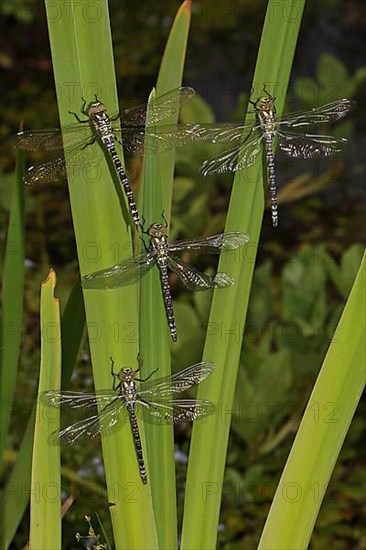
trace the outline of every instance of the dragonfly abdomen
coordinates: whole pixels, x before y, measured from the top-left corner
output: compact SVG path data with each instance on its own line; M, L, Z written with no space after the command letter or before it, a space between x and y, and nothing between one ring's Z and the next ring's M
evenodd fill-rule
M136 417L134 404L128 404L127 408L129 415L131 428L138 462L141 480L142 480L143 484L147 484L147 476L144 461L140 434L137 419Z
M159 267L162 286L163 296L169 328L171 336L173 342L177 342L177 333L172 301L171 292L168 276L167 263L167 259L163 257L157 260L158 267Z
M127 176L114 146L109 143L106 147L110 155L115 168L126 195L129 208L132 218L136 226L140 226L140 220L139 215L134 197Z
M276 180L274 162L274 156L272 146L273 142L273 138L272 134L265 134L264 138L266 150L267 162L268 177L269 183L269 189L271 204L272 222L274 228L278 225L278 212L277 199Z

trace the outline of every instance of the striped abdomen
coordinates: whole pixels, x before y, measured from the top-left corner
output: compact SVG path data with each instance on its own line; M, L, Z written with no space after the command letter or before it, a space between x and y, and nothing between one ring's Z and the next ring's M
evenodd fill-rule
M272 146L273 138L271 134L265 134L264 138L266 150L269 187L269 190L271 203L272 223L275 228L278 224L278 208L277 203L276 180L274 164L274 156Z
M177 334L174 314L172 302L171 291L168 277L167 262L166 258L158 258L157 262L160 272L164 303L171 336L173 342L177 342Z
M105 145L109 153L122 185L127 198L129 209L133 220L136 226L140 226L140 220L138 210L127 176L114 146L109 143Z
M129 415L131 428L138 462L140 472L140 476L143 483L147 485L147 476L143 456L141 440L139 430L138 424L135 412L134 404L128 404L127 407Z

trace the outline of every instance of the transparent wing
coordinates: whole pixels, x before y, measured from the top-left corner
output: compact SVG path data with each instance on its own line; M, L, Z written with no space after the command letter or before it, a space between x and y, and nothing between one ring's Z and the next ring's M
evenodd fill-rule
M151 124L159 122L179 111L182 105L191 99L196 93L194 89L189 87L180 87L155 98L149 105L149 120ZM115 120L119 117L119 119L122 126L145 126L146 120L146 116L147 104L143 104L123 111L118 115L110 117Z
M246 124L230 123L198 124L196 125L195 136L197 140L213 143L231 143L242 140L244 131L249 129L253 132L260 129L260 124L251 122Z
M65 159L63 155L59 155L50 158L44 162L30 167L27 171L25 175L24 181L27 185L31 185L41 183L51 183L66 179L67 175ZM86 174L89 169L95 167L95 149L93 154L93 146L82 148L76 147L68 151L68 157L69 161L68 166L68 173L69 177L74 178L82 172Z
M234 281L231 277L224 273L218 273L213 277L206 274L189 265L182 260L169 254L168 264L170 269L176 273L180 278L188 289L196 291L205 290L212 288L222 288L233 285Z
M200 139L201 128L199 124L188 124L184 125L168 125L152 127L148 128L145 133L145 127L123 127L122 132L120 127L113 129L116 136L120 136L124 149L126 153L143 155L144 154L154 154L164 152L176 147L182 146L186 144Z
M156 254L153 252L147 252L137 256L135 256L125 263L116 265L87 275L82 278L83 287L86 289L111 289L129 285L135 282L149 270L156 261Z
M55 182L66 179L66 167L65 162L63 157L59 156L52 158L45 162L30 167L25 174L24 179L24 183L28 185L32 185L40 183L46 183Z
M276 117L276 123L282 127L285 126L294 128L297 127L306 126L314 124L319 124L335 122L341 119L349 113L355 108L356 104L354 101L347 99L341 99L311 110L285 114L280 117Z
M294 157L301 157L306 159L318 156L330 157L335 155L342 150L347 141L345 138L329 136L315 135L308 134L302 135L277 130L276 134L280 135L279 146L287 155Z
M191 142L201 141L213 143L231 143L242 139L243 130L260 128L260 125L246 124L248 125L228 124L207 125L201 124L179 124L177 125L167 125L152 127L148 128L145 133L145 127L122 127L115 127L114 131L117 136L119 136L123 144L125 152L135 154L154 154L167 151L174 147L179 147Z
M210 160L205 160L200 170L200 172L205 176L217 173L221 173L237 171L245 167L251 166L255 161L257 156L261 149L261 143L263 139L263 133L262 135L259 130L254 132L241 144L233 148L228 150L222 154L217 156Z
M90 393L67 391L60 392L51 390L43 392L40 398L42 403L48 406L54 407L58 407L62 405L65 405L72 409L96 407L98 406L102 409L114 400L118 394L113 390L98 391L98 393Z
M186 390L192 386L201 382L214 371L214 364L207 362L201 362L188 367L173 375L146 382L141 387L138 393L145 399L145 398L150 402L150 397L159 399L170 395L171 393L182 392Z
M37 151L41 150L48 151L56 150L64 148L66 149L81 146L86 142L91 140L93 135L90 124L77 123L69 126L65 126L62 132L60 128L23 131L16 134L11 140L12 145L17 148L29 151Z
M144 408L144 418L147 420L154 421L160 423L178 423L186 421L191 421L215 412L215 406L211 401L188 399L183 399L181 400L170 400L172 401L157 400L149 402L149 406Z
M246 234L238 232L228 232L215 235L210 237L199 239L177 241L168 245L169 251L176 252L174 251L188 250L194 252L198 252L216 254L220 253L221 250L235 250L248 242L249 238Z
M93 134L92 129L90 124L77 123L63 128L62 133L60 128L39 130L33 130L20 132L12 138L12 145L17 148L31 151L46 150L53 150L77 146L81 146L87 141L91 139ZM195 95L195 91L189 87L182 87L166 93L156 98L149 106L149 117L152 124L156 123L164 119L177 112L181 107L185 103ZM111 116L111 121L119 120L120 125L128 127L131 126L145 126L147 103L133 108L125 110L118 114ZM118 127L114 130L120 131Z
M85 438L92 439L100 435L107 436L116 430L120 429L123 426L127 419L127 412L125 406L125 401L118 396L115 395L113 401L101 411L99 415L95 414L85 419L75 423L65 428L59 432L58 437L66 443L71 445L77 443L82 442Z

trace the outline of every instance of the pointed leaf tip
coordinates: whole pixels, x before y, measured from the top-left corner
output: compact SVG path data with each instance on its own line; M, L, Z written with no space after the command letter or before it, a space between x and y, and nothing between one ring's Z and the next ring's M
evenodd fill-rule
M192 0L184 0L184 1L181 6L181 10L185 10L191 12L192 6Z
M57 281L57 278L55 270L51 268L46 278L42 283L42 285L45 285L51 282L53 286L55 286Z

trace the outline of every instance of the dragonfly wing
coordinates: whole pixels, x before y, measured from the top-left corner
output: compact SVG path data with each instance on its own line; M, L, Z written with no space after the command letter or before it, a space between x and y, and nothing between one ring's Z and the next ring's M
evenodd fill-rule
M52 129L33 130L18 132L11 140L12 145L17 148L29 151L50 151L64 148L66 149L78 146L82 147L84 143L92 138L92 132L89 124L86 125L80 123L64 127L62 132L60 128Z
M62 137L60 128L55 129L22 131L11 138L11 143L13 147L28 151L51 150L61 149L63 146Z
M162 121L171 115L179 111L182 105L191 99L195 95L195 91L189 87L181 87L168 92L152 100L149 105L149 122L152 124ZM125 110L119 116L120 122L122 126L145 126L146 120L147 103L141 105ZM117 116L110 117L115 120Z
M280 148L288 155L294 157L301 157L306 159L321 156L328 157L333 156L342 150L347 141L345 138L335 137L331 136L313 135L310 134L300 135L288 132L281 131L276 131L280 138L279 143Z
M217 173L221 173L237 171L243 168L253 165L260 150L263 137L258 130L249 136L242 144L228 150L222 154L215 157L213 159L204 161L200 171L204 176Z
M48 183L55 182L66 179L66 166L64 158L61 156L57 156L43 163L37 164L29 168L26 173L24 179L25 184L30 185L41 183Z
M248 235L238 232L229 232L218 234L207 238L188 240L183 240L172 243L168 245L169 251L177 251L188 250L194 252L198 252L216 254L220 253L221 250L227 251L228 250L235 250L247 243L249 239Z
M176 273L180 278L188 289L196 291L205 290L212 288L224 288L231 285L235 282L231 277L224 273L219 272L213 277L206 274L189 265L182 260L169 254L168 264L170 269Z
M159 399L160 398L168 397L172 393L182 392L206 379L213 371L215 367L213 363L205 362L200 362L182 370L175 374L144 383L138 393L146 400L150 401L150 397Z
M106 436L119 429L124 425L126 418L126 411L125 407L126 403L122 397L115 394L113 399L99 414L95 414L87 418L73 424L60 431L58 435L61 440L70 445L81 442L86 439L93 439L99 435Z
M252 132L260 128L260 124L254 124L252 122L245 124L228 123L216 124L197 124L196 135L196 140L213 143L233 143L242 140L244 131L251 130Z
M187 399L177 400L160 400L149 401L149 406L144 409L144 416L146 420L154 421L160 423L178 423L186 421L193 421L198 418L214 413L216 409L212 402L204 400Z
M68 150L68 170L66 170L66 163L63 155L58 155L53 157L42 163L33 166L28 169L24 180L27 185L31 185L39 183L51 183L66 179L67 175L72 179L82 173L87 177L89 170L95 168L96 164L95 157L95 150L93 156L93 147L80 148L79 146Z
M83 287L86 289L111 289L129 285L135 282L149 270L156 261L156 255L152 252L148 252L132 258L125 263L119 264L87 275L82 278Z
M76 422L64 428L59 432L54 432L51 436L51 440L53 443L62 442L71 445L75 444L80 442L88 436L88 439L96 437L100 432L100 426L97 413L92 416L78 422Z
M309 125L335 122L341 119L349 113L355 108L356 104L354 101L347 99L342 99L330 103L323 106L306 111L301 111L289 114L285 114L281 117L276 118L276 123L282 127L286 126L290 128L304 127Z
M193 141L198 141L201 130L200 124L169 125L150 127L146 129L144 126L140 127L124 127L122 130L119 128L114 129L115 135L120 136L126 153L143 155L144 154L155 154L168 151L175 147L182 146Z
M70 408L74 409L81 408L87 408L99 406L99 407L103 408L116 398L116 393L110 390L100 391L97 394L80 392L66 391L61 392L52 390L49 390L42 393L40 398L42 403L48 406L54 407L58 407L62 405L66 405Z

